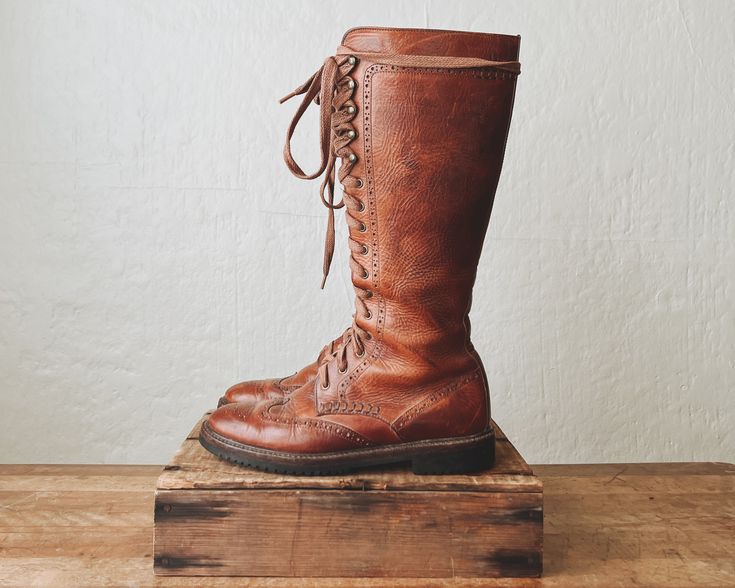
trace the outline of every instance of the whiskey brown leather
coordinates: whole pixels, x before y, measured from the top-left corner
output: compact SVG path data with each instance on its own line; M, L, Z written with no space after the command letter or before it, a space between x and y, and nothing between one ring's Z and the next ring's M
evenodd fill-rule
M233 403L246 403L254 405L264 400L278 400L314 379L317 374L318 362L313 362L292 375L284 378L254 380L241 382L230 387L220 399L218 405L219 407Z
M473 285L502 165L515 92L520 38L515 36L430 30L361 28L348 31L336 55L292 95L305 95L287 138L292 135L302 112L317 95L322 109L322 161L317 174L305 174L285 147L287 166L302 178L325 174L321 197L330 211L324 268L325 278L331 259L334 208L345 207L349 232L350 264L356 295L356 314L342 346L318 368L318 376L284 398L263 401L255 407L225 406L214 412L206 425L211 436L244 450L255 448L307 458L332 452L354 452L390 445L400 448L415 441L466 438L488 431L490 424L489 394L484 367L470 340L469 312ZM341 158L339 178L345 189L343 202L334 202L334 161Z
M335 354L343 342L344 334L331 342L321 350L316 360L290 376L282 378L254 380L241 382L231 386L219 400L218 407L233 403L245 403L253 406L259 402L266 400L279 400L305 384L314 380L317 374L319 365Z

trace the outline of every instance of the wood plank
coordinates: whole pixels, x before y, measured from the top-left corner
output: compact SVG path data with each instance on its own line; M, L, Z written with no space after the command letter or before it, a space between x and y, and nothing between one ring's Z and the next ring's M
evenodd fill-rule
M132 558L141 557L141 545L148 546L143 557L150 557L152 553L152 529L150 524L130 526L118 526L113 523L96 525L87 525L82 528L73 525L59 526L55 525L39 526L0 527L0 536L2 540L0 547L0 558L4 562L20 558L53 558L57 557L102 558ZM5 585L0 572L0 586ZM0 563L0 571L4 565Z
M128 465L106 464L0 464L0 476L57 476L70 477L77 476L96 477L111 475L116 479L131 477L142 477L150 480L150 476L159 474L163 466L157 465Z
M676 477L683 475L691 475L695 476L704 475L726 476L735 474L735 465L723 462L647 462L641 463L554 464L539 464L531 466L535 474L547 479L559 477L565 478L576 477L606 477L613 478L620 475L635 476Z
M539 569L542 525L541 494L535 493L408 492L348 492L321 490L304 492L283 491L159 491L156 503L156 557L161 573L177 575L314 576L340 576L346 573L360 577L445 577L449 576L510 577L527 576Z
M137 525L146 524L150 519L150 512L143 512L140 508L141 502L152 505L152 492L120 491L53 492L3 491L0 495L0 527L7 528L26 525L33 523L42 525L49 524L80 527L98 525L102 522L118 525Z
M290 588L297 586L304 588L348 588L352 587L385 588L387 584L385 578L303 578L296 581L292 578L174 577L153 576L150 558L103 559L89 560L67 557L52 558L15 558L10 564L0 560L0 572L5 571L2 586L13 588L43 587L64 588L110 588L114 587L163 588ZM502 588L530 588L539 586L538 581L519 579L477 579L457 577L453 579L418 578L414 579L389 579L391 588L441 588L447 586Z
M735 586L732 516L727 505L732 504L734 465L705 463L675 464L628 464L621 478L614 479L622 464L533 466L545 484L545 576L540 580L443 578L390 579L390 585L402 588L451 586L586 587L611 586ZM19 587L37 586L70 587L130 586L174 588L209 587L221 588L258 586L277 587L295 586L294 578L254 578L154 577L152 570L152 493L136 506L146 524L124 527L129 544L125 546L114 516L99 526L79 526L73 521L58 525L50 518L17 529L19 537L12 539L13 528L0 528L0 585ZM111 492L126 492L131 466L87 466L87 475L63 493L96 492L105 487ZM14 478L2 489L28 491L28 476L34 467L46 468L37 483L50 492L53 476L66 481L80 474L77 466L48 466L0 466L0 477L9 474ZM713 513L721 513L721 517L690 513L690 501L669 501L663 511L654 506L664 495L687 494L686 488L695 491L698 485L706 489L692 500L709 500ZM327 579L299 579L295 584L308 587L367 586L386 586L386 579L331 578ZM590 493L600 496L596 507L606 509L607 519L604 523L573 506ZM622 483L634 485L622 494L644 493L645 499L626 503L618 501ZM43 542L42 555L34 556L19 549L26 544L31 551L34 533ZM154 488L159 466L132 466L149 470L148 488ZM98 547L83 537L89 532L111 547ZM0 512L12 497L10 493L0 500ZM721 485L707 479L712 476L722 476ZM43 512L45 498L40 496L38 506ZM583 499L582 506L596 506ZM604 501L606 487L611 497ZM683 475L689 479L671 480ZM57 496L57 507L64 509Z
M162 470L162 466L76 465L0 465L0 491L24 490L29 491L56 491L67 490L80 492L89 491L103 491L119 489L121 482L130 490L150 492L155 489L155 478Z
M535 474L547 479L562 477L613 477L624 469L626 475L649 476L679 476L683 474L725 476L735 474L735 464L723 462L645 462L641 463L533 464L529 466ZM119 482L120 477L141 477L148 481L148 485L155 487L155 479L165 466L157 465L82 464L0 464L0 479L4 476L13 476L30 477L46 475L65 478L84 475L90 480L106 476Z
M693 476L684 475L680 476L627 476L623 478L617 478L613 480L609 476L593 477L546 478L545 491L549 497L556 494L564 495L577 493L579 488L583 486L585 495L595 494L608 495L626 494L639 495L648 492L679 494L684 494L693 492L701 494L719 494L735 490L735 476Z

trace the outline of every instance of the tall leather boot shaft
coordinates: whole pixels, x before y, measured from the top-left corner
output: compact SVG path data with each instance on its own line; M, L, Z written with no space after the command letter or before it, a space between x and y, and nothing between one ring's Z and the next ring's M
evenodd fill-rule
M442 385L453 378L476 377L478 361L470 346L466 317L470 307L472 288L502 164L514 98L516 74L495 70L430 67L402 67L374 62L370 52L485 58L497 61L514 61L518 59L519 37L455 32L378 29L356 29L346 33L341 51L352 51L357 57L356 67L347 75L356 82L352 98L358 114L351 122L357 136L348 146L355 158L349 175L358 178L357 186L344 189L363 205L347 208L353 269L352 278L358 292L367 291L369 298L362 297L368 313L357 312L355 321L373 337L366 345L369 352L358 373L340 374L337 364L331 365L329 389L316 391L321 405L327 411L351 405L351 398L373 399L375 390L397 389L401 394L388 394L370 403L384 415L396 416L406 408L405 390L419 392L423 386Z
M347 32L335 58L328 58L317 72L287 98L304 95L287 135L286 163L296 176L309 179L323 174L322 198L330 213L325 253L325 276L328 271L334 245L334 210L344 206L349 231L350 269L356 296L354 321L338 351L320 365L316 378L281 401L265 401L249 412L228 405L216 411L202 429L202 443L216 454L246 464L297 473L324 473L404 460L411 462L415 471L470 471L487 466L492 457L489 396L484 369L470 341L468 316L476 273L501 169L514 98L520 38L512 36L448 31L360 28ZM304 110L318 97L321 110L322 165L314 174L305 173L292 158L288 143ZM336 175L344 188L343 202L335 202L334 188ZM336 160L342 161L337 175Z

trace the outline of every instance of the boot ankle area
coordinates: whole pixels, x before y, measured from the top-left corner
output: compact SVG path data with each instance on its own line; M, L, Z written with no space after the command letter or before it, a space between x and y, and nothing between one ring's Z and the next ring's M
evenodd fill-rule
M481 371L477 370L448 382L446 386L432 392L404 412L393 421L392 427L403 441L410 441L449 437L466 436L482 432L490 427L489 410L489 397Z

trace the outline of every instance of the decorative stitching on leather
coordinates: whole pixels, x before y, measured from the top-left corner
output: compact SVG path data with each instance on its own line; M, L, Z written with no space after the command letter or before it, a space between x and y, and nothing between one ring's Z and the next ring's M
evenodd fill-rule
M336 401L328 401L319 405L319 414L335 414L358 415L364 416L376 419L384 423L392 428L392 423L380 414L380 406L369 403L355 402L351 402L342 400Z
M366 80L369 71L372 78L376 73L397 73L399 72L411 74L440 74L460 76L466 76L484 79L500 79L504 80L515 79L520 75L518 73L495 70L489 70L485 68L452 69L446 68L411 67L377 64L373 64L366 72Z
M474 371L471 375L463 377L439 391L434 392L427 398L412 407L405 412L394 422L393 426L396 431L401 429L408 424L423 412L438 402L464 386L480 377L479 371Z
M353 441L363 446L369 446L373 444L364 437L348 428L338 424L321 421L317 419L302 419L280 418L272 416L268 410L278 402L267 406L260 414L263 419L273 422L286 425L317 429L336 435L348 440Z
M371 403L355 402L350 403L341 400L339 401L328 401L319 405L319 412L326 414L332 413L357 414L367 416L378 416L380 412L380 407Z
M385 301L379 290L380 278L380 267L377 212L377 206L373 168L371 119L371 87L370 82L376 65L368 67L364 75L362 84L363 92L363 107L362 111L363 121L362 138L363 138L367 195L367 206L371 243L371 279L372 289L377 299L377 312L375 332L375 344L373 349L363 361L350 371L347 377L341 380L338 386L338 401L330 403L329 413L363 414L369 416L378 416L381 407L370 408L369 412L358 411L354 413L346 397L346 389L358 380L361 375L382 353L383 346L382 341L385 322Z
M372 147L371 96L371 81L375 68L375 64L366 70L363 80L363 129L368 201L368 209L372 243L371 251L372 263L371 281L374 289L378 294L378 314L376 324L376 341L382 341L385 318L385 307L384 298L379 290L380 282L380 256L378 233L377 202L373 164Z
M301 386L295 385L285 385L281 382L288 378L282 378L274 383L285 395L292 392ZM291 375L287 377L292 377Z

